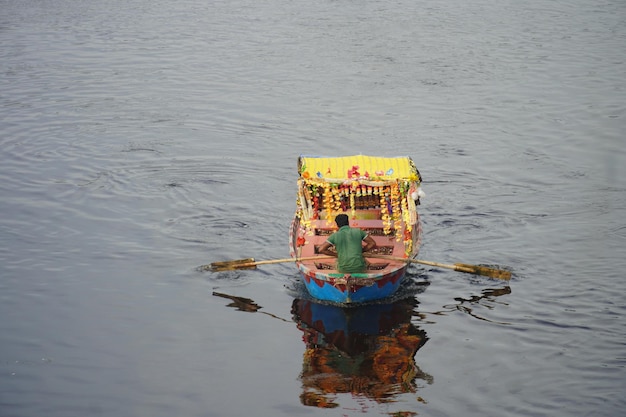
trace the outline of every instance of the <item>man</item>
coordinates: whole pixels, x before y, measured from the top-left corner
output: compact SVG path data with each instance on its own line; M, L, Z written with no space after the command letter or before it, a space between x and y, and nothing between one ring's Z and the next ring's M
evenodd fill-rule
M364 272L367 265L366 261L363 256L363 252L373 249L376 245L374 239L361 229L357 228L351 228L349 225L349 217L345 214L340 214L336 216L335 221L340 230L331 235L319 248L320 253L331 256L338 256L337 267L338 271L343 273ZM335 247L336 253L330 250L331 245Z

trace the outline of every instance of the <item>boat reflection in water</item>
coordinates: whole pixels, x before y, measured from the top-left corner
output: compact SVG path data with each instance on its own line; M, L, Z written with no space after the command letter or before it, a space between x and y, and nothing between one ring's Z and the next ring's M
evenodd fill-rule
M354 397L366 397L380 403L391 402L399 393L416 393L418 378L432 384L432 377L422 372L417 366L414 359L415 354L427 341L426 333L411 323L414 309L418 303L415 298L409 298L390 304L376 304L345 308L334 305L322 304L303 299L295 299L292 306L293 318L302 333L306 348L303 359L303 368L300 377L303 387L301 402L305 405L327 408L333 408L339 405L336 401L339 394L350 394Z

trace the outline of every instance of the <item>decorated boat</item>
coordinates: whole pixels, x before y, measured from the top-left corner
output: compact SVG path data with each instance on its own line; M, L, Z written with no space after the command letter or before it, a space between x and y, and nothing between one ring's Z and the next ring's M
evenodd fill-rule
M345 304L366 302L390 297L398 290L405 276L408 263L401 259L417 257L421 241L421 225L417 209L422 192L420 188L421 177L411 157L396 157L392 158L357 155L342 157L317 157L301 156L298 160L298 191L296 212L290 230L290 255L294 259L305 286L312 297L322 300ZM334 219L339 213L348 215L351 227L361 228L375 240L377 247L363 254L368 263L366 271L358 273L341 273L336 268L335 259L320 255L319 248L337 228Z

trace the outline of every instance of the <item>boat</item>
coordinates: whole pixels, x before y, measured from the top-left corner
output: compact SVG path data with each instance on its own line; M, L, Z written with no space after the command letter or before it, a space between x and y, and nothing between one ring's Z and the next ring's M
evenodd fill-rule
M322 157L300 156L298 160L297 198L296 211L290 229L290 255L294 260L306 289L313 298L334 303L347 304L365 303L390 297L397 291L405 277L408 263L401 259L416 258L421 243L422 231L417 206L423 193L420 187L422 179L412 159L407 156L394 158L356 155L341 157ZM341 273L336 269L335 260L319 253L319 248L337 228L334 219L339 214L349 215L350 226L363 229L376 241L377 247L363 254L369 265L363 273Z

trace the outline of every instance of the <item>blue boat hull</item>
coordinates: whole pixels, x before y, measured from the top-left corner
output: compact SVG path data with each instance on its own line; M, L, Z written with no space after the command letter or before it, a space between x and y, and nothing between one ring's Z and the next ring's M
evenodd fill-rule
M394 294L400 286L405 276L406 267L401 267L389 273L383 274L362 273L354 274L322 273L318 270L310 269L300 263L299 269L303 283L312 297L321 300L344 304L353 303L362 303L387 298Z

